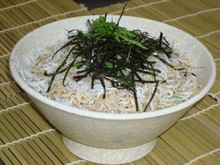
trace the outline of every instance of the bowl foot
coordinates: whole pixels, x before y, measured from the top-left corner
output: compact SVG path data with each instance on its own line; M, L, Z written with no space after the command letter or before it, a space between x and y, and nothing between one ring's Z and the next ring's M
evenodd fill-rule
M143 157L147 154L153 149L155 145L157 140L155 139L149 142L139 146L129 148L117 149L110 149L98 148L84 145L76 142L64 136L62 136L64 143L69 150L74 154L79 157L85 160L96 163L107 164L120 164L132 162L139 159Z

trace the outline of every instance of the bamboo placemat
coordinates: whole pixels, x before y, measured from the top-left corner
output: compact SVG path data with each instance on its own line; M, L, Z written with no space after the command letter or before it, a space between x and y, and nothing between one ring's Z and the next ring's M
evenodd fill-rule
M83 160L72 154L64 145L59 134L37 111L37 109L28 97L26 93L20 89L11 76L8 63L11 50L14 46L24 35L41 26L48 23L65 18L85 15L110 13L108 14L120 14L121 10L125 3L121 3L101 8L97 8L89 11L84 7L71 0L0 0L0 119L1 123L0 136L0 157L6 165L33 164L59 164L76 164L80 165L87 164L94 164ZM211 52L215 60L217 68L217 77L214 85L210 92L204 98L191 108L189 112L171 128L159 137L156 147L146 156L139 160L128 164L133 165L161 165L166 164L170 165L177 164L195 165L199 164L216 165L220 164L220 46L220 0L130 0L124 15L129 15L151 19L169 24L181 29L189 33L204 43Z

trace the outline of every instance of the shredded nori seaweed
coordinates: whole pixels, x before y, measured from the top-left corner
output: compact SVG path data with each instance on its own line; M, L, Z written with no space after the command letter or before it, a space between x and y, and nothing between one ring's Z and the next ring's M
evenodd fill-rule
M77 73L73 78L76 82L86 77L91 77L91 87L93 90L95 80L99 80L104 89L103 100L106 96L106 90L105 81L110 81L113 87L119 89L125 89L130 91L133 93L136 107L136 111L139 111L138 100L136 90L136 83L153 83L155 86L152 95L143 111L146 111L156 92L158 86L161 82L157 79L157 75L161 71L154 67L155 61L148 60L150 56L154 56L169 66L175 69L171 64L162 58L158 54L171 58L173 51L168 42L164 37L162 31L158 38L152 37L146 32L142 32L139 30L128 30L125 28L119 26L119 20L121 19L122 13L117 23L106 21L107 15L101 16L97 19L92 21L88 20L87 24L88 26L88 32L84 33L80 30L74 30L68 31L68 37L69 41L54 53L53 57L61 50L68 47L70 50L61 64L54 73L43 73L47 76L52 76L47 92L49 92L56 75L65 72L65 75L63 80L63 84L65 87L65 79L72 67L77 67ZM152 75L153 80L146 80L141 77L139 73ZM67 59L71 59L71 63L66 66ZM77 60L78 57L81 61Z

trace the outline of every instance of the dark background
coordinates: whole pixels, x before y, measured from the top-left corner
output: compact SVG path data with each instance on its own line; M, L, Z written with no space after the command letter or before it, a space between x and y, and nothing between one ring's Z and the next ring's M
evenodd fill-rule
M100 7L108 6L113 4L128 1L126 0L73 0L77 3L80 4L84 4L88 9L89 10Z

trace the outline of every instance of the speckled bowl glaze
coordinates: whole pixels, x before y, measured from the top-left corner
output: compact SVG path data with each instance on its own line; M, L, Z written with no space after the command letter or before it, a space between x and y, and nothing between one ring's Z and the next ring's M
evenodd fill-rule
M110 114L88 111L73 107L66 106L47 98L35 91L24 82L19 73L19 69L24 69L33 63L29 57L38 49L43 49L51 45L56 44L58 40L65 40L67 35L67 30L76 29L87 30L85 21L95 19L99 16L83 16L57 21L41 27L33 31L20 40L15 46L10 56L10 70L15 80L18 84L30 97L39 109L42 114L62 133L64 143L70 151L83 159L96 163L111 164L116 164L127 163L141 158L151 151L155 146L157 137L169 128L182 116L188 111L190 107L204 97L208 92L214 83L216 72L215 62L207 48L196 39L184 32L174 27L154 21L141 18L127 16L123 16L120 22L120 26L126 27L129 29L138 29L149 32L153 36L158 36L161 31L168 41L174 41L180 50L186 50L190 52L189 58L193 60L194 72L201 87L200 91L194 96L188 100L182 103L172 107L156 111L132 114ZM118 16L109 15L107 19L117 21Z

